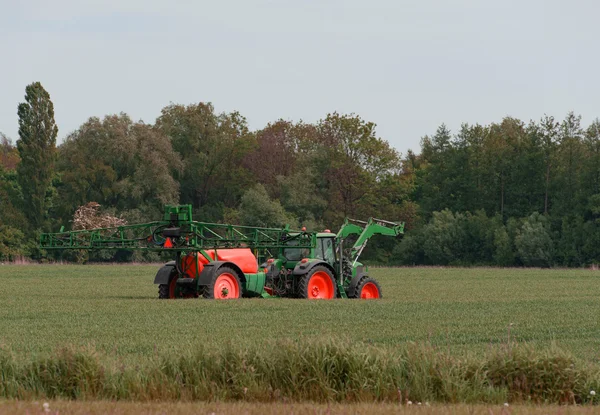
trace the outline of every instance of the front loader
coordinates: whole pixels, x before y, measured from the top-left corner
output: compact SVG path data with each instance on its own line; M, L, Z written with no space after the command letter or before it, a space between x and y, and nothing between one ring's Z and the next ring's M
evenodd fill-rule
M381 298L381 289L377 281L368 276L367 268L357 260L372 235L398 236L403 234L404 224L370 218L367 222L347 219L337 234L328 231L322 232L293 231L288 228L267 228L208 223L192 221L191 205L167 206L162 220L148 223L87 230L41 234L40 247L44 249L113 249L167 251L175 253L175 260L168 262L158 270L154 280L159 289L159 298L166 299L203 297L213 299L228 299L244 297L296 297L313 299L350 298Z

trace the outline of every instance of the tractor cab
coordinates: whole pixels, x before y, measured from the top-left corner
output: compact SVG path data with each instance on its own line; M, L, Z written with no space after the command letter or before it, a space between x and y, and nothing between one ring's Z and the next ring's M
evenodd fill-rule
M316 247L314 250L313 257L319 259L323 260L333 267L337 260L336 255L335 242L336 234L329 232L317 233L317 242Z
M306 246L298 247L296 246L301 245L300 239L292 239L287 242L287 246L281 250L281 255L286 263L286 268L290 269L294 267L297 263L306 258L313 259L319 259L325 261L333 267L336 261L335 242L336 234L329 232L323 232L321 233L312 234L317 237L313 239L312 248L307 248ZM293 233L291 236L295 236Z

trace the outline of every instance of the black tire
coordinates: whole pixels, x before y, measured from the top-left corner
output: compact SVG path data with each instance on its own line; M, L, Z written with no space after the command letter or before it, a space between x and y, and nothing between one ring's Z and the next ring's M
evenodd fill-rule
M169 282L166 284L161 284L159 285L158 294L159 294L158 298L161 299L169 299L176 298L175 296L171 297L171 295L170 290L176 288L172 284L173 280L178 278L177 277L177 271L174 267L169 276Z
M383 298L382 295L382 291L380 286L378 282L373 278L365 276L359 282L355 290L354 289L354 294L352 298L358 299L362 298L362 293L365 286L372 287L374 286L376 288L378 296L376 297L367 297L370 299L379 299ZM374 288L367 288L372 290Z
M306 274L300 277L297 294L299 298L312 299L335 299L337 296L337 285L331 271L326 266L316 266ZM313 286L317 282L313 281L311 284L313 277L322 279L327 277L332 284L326 289L331 291L329 295L317 287ZM322 296L324 292L326 296Z
M193 298L197 298L199 297L198 293L191 291L188 289L183 291L183 294L181 288L177 293L176 288L176 282L178 278L175 272L169 277L169 284L160 284L158 292L159 294L159 299L170 299ZM173 290L173 293L170 291ZM173 294L173 296L170 295Z
M238 299L242 297L242 286L240 277L234 269L227 267L222 267L217 270L211 281L203 290L203 297L209 299ZM228 282L223 285L226 287L231 287L231 289L225 287L221 293L224 293L226 289L228 294L215 295L215 287L219 282L219 278L224 274L228 274L227 278ZM228 292L233 290L234 292L232 283L237 283L237 293L235 294Z
M158 298L161 299L170 299L169 286L168 284L160 284L159 287L158 294L159 294Z

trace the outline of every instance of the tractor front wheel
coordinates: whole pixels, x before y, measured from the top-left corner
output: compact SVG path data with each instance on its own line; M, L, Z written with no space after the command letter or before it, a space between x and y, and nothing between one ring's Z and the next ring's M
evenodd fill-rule
M210 299L237 299L241 297L242 292L240 279L235 270L227 267L223 267L218 270L213 277L212 281L208 285L204 287L203 297Z
M337 290L333 275L330 270L323 266L317 266L303 276L302 276L299 283L298 292L300 298L313 299L331 299L336 298Z
M355 290L354 294L354 298L367 299L378 299L382 298L381 288L378 282L374 279L370 277L365 277L361 279Z

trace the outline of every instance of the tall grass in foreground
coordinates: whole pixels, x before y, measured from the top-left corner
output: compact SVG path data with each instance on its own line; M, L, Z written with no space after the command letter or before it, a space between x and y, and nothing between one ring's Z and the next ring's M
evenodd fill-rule
M218 349L199 348L195 351L183 351L177 355L158 356L141 366L127 366L98 355L95 351L63 348L48 356L21 361L5 350L0 352L0 398L28 399L34 398L145 400L219 400L274 401L330 401L361 402L374 401L401 402L500 403L505 402L594 403L590 390L599 390L600 372L597 367L581 363L563 351L553 348L542 351L523 346L500 348L489 352L483 357L454 357L427 345L411 345L394 349L332 341L303 344L296 342L267 343L263 348L247 348L231 345Z

